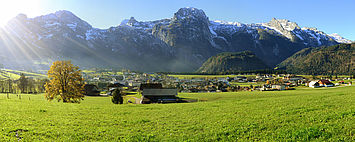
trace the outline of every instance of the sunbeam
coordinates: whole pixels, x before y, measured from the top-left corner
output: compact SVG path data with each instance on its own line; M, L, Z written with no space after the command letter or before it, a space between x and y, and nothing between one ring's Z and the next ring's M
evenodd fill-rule
M24 13L31 16L39 15L41 5L40 0L1 0L0 3L0 26L5 26L10 19L11 19L20 13Z

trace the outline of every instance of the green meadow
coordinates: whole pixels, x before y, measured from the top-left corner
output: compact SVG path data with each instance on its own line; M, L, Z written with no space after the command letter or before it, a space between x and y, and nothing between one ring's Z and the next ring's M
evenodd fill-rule
M44 99L43 94L37 95L20 95L10 94L8 99L6 94L0 94L0 121L0 141L128 141L355 141L355 86L334 88L299 88L295 90L267 92L203 93L183 93L178 96L188 99L195 99L199 102L189 103L163 104L130 104L116 105L111 102L110 97L87 97L79 104L67 104L53 101L49 102Z
M27 77L40 78L46 78L47 76L43 74L35 73L28 72L24 71L13 70L9 69L1 69L0 72L0 79L12 79L16 80L19 79L21 74L23 74Z

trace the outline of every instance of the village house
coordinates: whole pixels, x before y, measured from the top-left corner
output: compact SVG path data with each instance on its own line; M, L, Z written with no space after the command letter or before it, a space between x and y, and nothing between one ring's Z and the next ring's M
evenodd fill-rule
M320 87L318 81L312 81L308 83L308 86L313 88L317 88Z
M271 88L275 90L286 90L286 85L272 85L272 87Z
M278 90L279 91L288 89L287 88L287 86L282 84L281 85L277 84L272 85L268 84L263 85L261 88L258 89L261 91L277 91Z
M301 76L297 76L292 74L289 74L283 77L284 80L293 81L303 80L305 78Z
M324 80L313 81L309 82L308 85L308 86L313 88L324 87L332 87L336 85L328 80L322 79Z
M332 87L335 85L333 83L328 80L320 80L318 81L319 85L319 86L324 87Z

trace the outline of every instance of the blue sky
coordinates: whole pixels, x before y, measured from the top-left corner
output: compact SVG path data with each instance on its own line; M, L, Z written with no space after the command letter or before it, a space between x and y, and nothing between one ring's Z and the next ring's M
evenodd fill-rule
M351 40L355 40L355 0L297 0L210 0L33 0L38 2L39 8L37 13L29 14L29 17L51 13L60 10L68 10L72 12L95 27L100 28L108 28L111 26L117 26L123 19L127 19L133 16L139 21L144 21L155 20L165 18L171 18L178 9L184 7L193 7L203 9L210 20L218 20L248 23L258 23L270 21L273 17L281 19L288 19L297 23L302 27L315 27L327 33L337 33L346 38Z

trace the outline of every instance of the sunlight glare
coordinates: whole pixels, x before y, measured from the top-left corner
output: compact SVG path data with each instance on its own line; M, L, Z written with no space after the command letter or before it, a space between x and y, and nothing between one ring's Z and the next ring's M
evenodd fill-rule
M8 21L15 17L19 14L22 13L28 16L35 16L39 14L40 3L39 0L0 0L0 26L2 27L7 24Z

